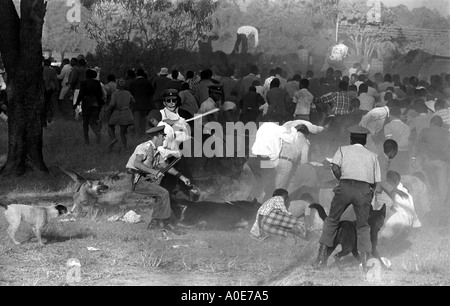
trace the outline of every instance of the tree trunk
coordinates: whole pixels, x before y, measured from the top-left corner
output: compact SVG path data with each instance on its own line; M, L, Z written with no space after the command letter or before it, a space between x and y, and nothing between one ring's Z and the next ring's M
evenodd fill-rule
M0 49L8 77L8 114L9 118L8 123L8 154L7 161L0 170L1 175L21 175L31 169L49 172L44 162L42 153L43 143L43 133L41 119L41 115L43 111L43 99L44 87L42 61L42 29L46 8L45 0L22 0L20 4L20 19L11 0L0 0L1 7L0 14Z

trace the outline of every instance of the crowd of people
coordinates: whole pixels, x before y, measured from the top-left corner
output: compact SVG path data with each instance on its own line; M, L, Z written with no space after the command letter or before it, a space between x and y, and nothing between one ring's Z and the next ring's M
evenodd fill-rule
M388 218L402 209L408 213L410 227L420 227L420 219L435 211L441 225L448 224L450 214L448 193L450 152L450 74L434 75L428 80L420 80L415 76L402 76L395 74L370 73L358 62L347 71L328 67L323 75L316 76L313 70L299 71L289 76L280 67L262 68L250 63L238 70L221 71L214 66L201 71L161 68L157 75L151 76L142 68L128 70L125 76L108 75L105 83L100 82L98 67L89 68L83 56L64 60L59 74L44 60L45 104L42 120L44 124L51 122L55 106L60 109L68 102L82 121L85 144L90 145L89 130L95 134L96 142L100 144L102 123L108 125L108 145L110 152L118 141L114 128L119 125L120 143L123 151L128 151L127 135L132 133L139 138L146 135L150 138L134 150L126 167L130 172L153 176L155 181L166 180L165 184L176 185L160 171L172 161L181 158L181 162L167 173L183 182L188 189L193 183L192 166L181 153L180 147L190 138L189 129L196 117L203 114L202 122L254 122L260 126L245 161L256 179L248 195L263 204L252 231L254 237L262 240L269 234L305 236L304 224L289 211L289 184L301 165L321 161L328 157L338 184L334 197L329 206L330 215L325 222L318 262L324 263L325 248L331 244L337 223L348 206L353 204L358 222L358 243L363 253L371 251L367 231L368 207L389 203L391 209ZM162 183L163 188L138 188L137 192L156 197L160 206L150 227L160 226L176 231L171 212L169 194ZM202 142L209 137L218 137L212 132L201 135ZM8 115L3 103L0 107Z

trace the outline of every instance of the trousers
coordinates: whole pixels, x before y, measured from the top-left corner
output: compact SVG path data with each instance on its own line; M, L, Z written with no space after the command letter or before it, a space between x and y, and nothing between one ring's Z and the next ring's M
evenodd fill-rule
M371 203L374 193L367 182L353 180L341 179L337 187L333 190L335 194L331 203L330 211L328 216L324 222L322 234L319 242L329 247L332 247L337 233L341 216L350 204L352 204L356 215L357 241L357 247L360 252L372 252L372 247L370 237L370 228L368 221Z

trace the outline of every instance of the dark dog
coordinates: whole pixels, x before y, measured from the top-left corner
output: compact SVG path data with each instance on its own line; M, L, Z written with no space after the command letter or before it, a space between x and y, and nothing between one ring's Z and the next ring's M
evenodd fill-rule
M244 201L222 202L222 203L202 201L203 202L195 202L184 200L176 200L172 202L172 208L180 226L190 227L201 226L210 229L229 230L239 228L247 228L253 223L260 205L256 200L252 201Z
M96 205L98 201L98 197L108 189L109 187L101 181L97 180L88 180L72 170L61 168L63 167L58 166L58 168L74 180L78 185L76 192L73 197L74 201L74 205L69 212L77 216L81 213L84 206L89 206L91 210L95 204Z
M340 243L342 250L334 256L338 266L341 258L349 254L350 252L360 261L359 254L357 248L357 238L356 221L344 221L340 221L334 243L333 247L328 248L327 258L331 254ZM386 205L384 204L380 210L373 210L371 205L370 210L369 218L368 222L370 226L370 237L372 245L372 256L380 260L383 266L385 267L377 250L378 237L378 233L384 224L386 213ZM317 210L321 219L325 221L327 215L323 207L319 204L314 203L308 206Z
M9 226L7 230L8 234L16 245L21 244L15 239L15 235L22 221L32 226L33 231L38 240L39 244L43 245L41 237L41 231L43 227L45 227L50 220L67 213L67 209L64 205L41 206L34 206L18 204L13 204L7 205L0 202L0 206L6 209L4 213L7 221L9 222Z

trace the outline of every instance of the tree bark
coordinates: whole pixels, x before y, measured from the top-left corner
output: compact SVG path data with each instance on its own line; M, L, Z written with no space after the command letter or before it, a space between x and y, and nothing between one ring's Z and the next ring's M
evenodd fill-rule
M43 111L43 100L44 86L42 62L42 30L46 8L45 0L22 0L20 4L20 19L12 0L0 0L0 29L0 50L8 78L8 132L8 154L7 161L0 170L0 175L11 176L19 176L32 169L47 172L49 172L44 162L42 153L43 143L43 132L41 120L41 115Z

